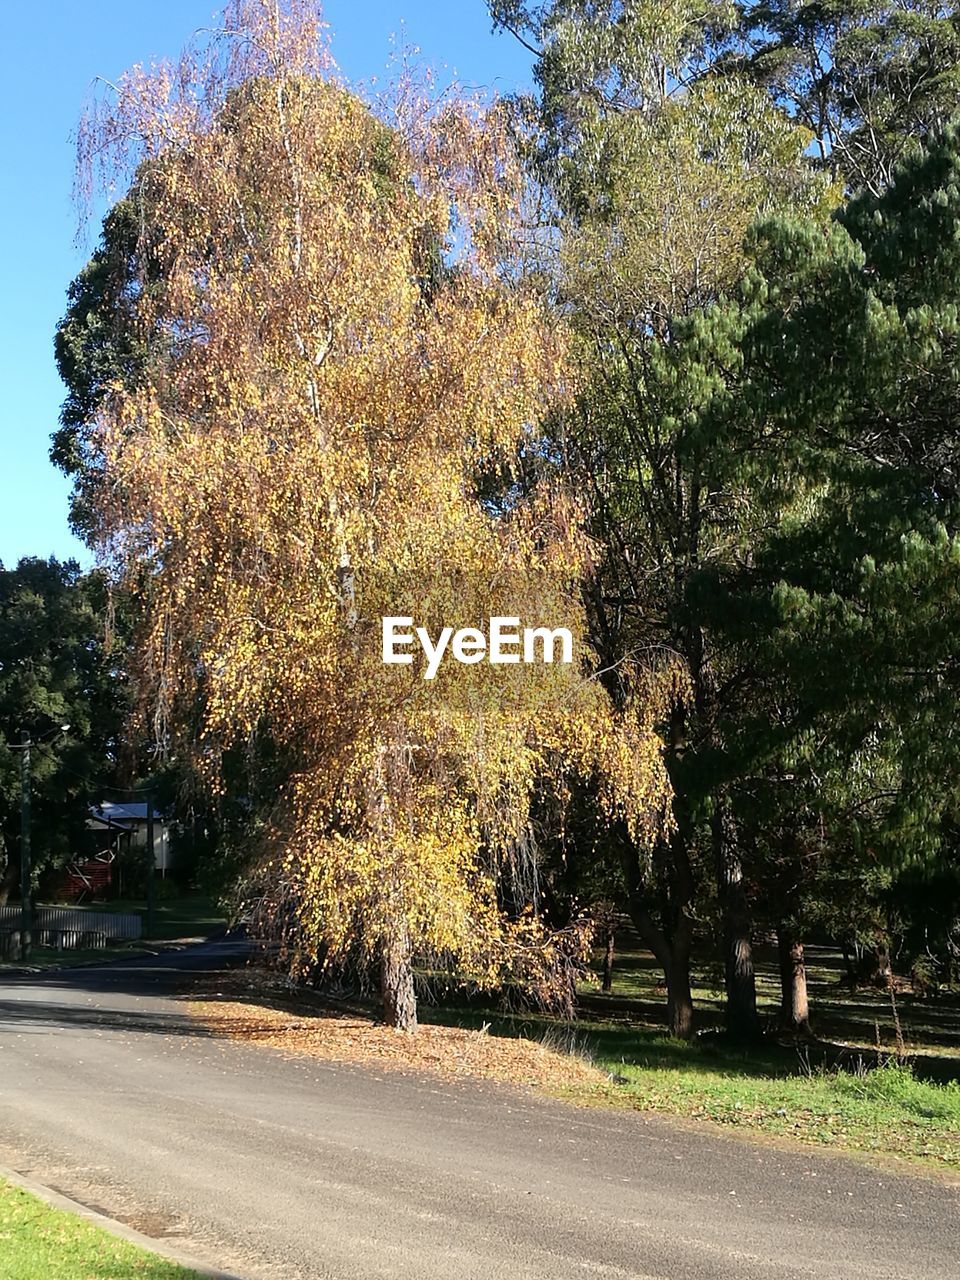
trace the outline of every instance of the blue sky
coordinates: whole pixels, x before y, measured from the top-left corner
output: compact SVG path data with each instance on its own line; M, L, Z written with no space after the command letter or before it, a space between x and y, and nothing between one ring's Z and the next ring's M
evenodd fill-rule
M129 0L49 0L45 5L12 4L7 11L0 139L4 181L0 204L0 247L3 290L0 335L0 562L11 568L22 555L72 555L89 564L89 553L70 535L66 519L69 482L48 463L49 437L56 427L63 391L53 360L52 342L56 324L65 309L65 290L93 247L75 244L76 215L71 201L74 161L71 134L95 76L114 79L131 63L177 54L185 41L217 11L216 0L163 0L159 3L133 3ZM334 55L346 77L361 81L384 72L393 34L420 48L424 59L444 78L510 92L530 82L530 56L509 36L491 34L485 0L328 0L323 9L332 30Z

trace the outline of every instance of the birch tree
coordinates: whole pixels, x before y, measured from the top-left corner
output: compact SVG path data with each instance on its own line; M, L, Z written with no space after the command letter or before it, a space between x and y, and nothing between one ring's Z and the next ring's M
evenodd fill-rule
M175 65L133 69L103 96L81 130L81 157L125 189L136 214L139 284L124 294L143 364L104 390L86 445L97 537L104 558L139 587L144 605L140 666L160 742L185 753L216 790L226 750L268 738L288 765L259 867L290 966L298 973L351 956L379 974L386 1020L401 1029L415 1027L414 964L420 959L490 985L510 975L552 998L566 951L533 911L504 910L503 875L535 861L528 820L533 796L550 792L560 813L571 777L590 778L606 821L625 822L639 842L651 838L665 820L666 780L651 719L657 680L638 670L627 703L615 709L591 672L579 586L591 556L576 501L554 478L533 424L572 392L563 336L511 264L524 187L500 111L452 94L438 104L406 81L387 108L374 109L338 81L316 13L308 5L241 1ZM380 618L407 615L429 629L477 626L493 613L570 629L578 659L569 665L450 665L428 681L418 665L383 666ZM517 459L543 460L536 486L514 484ZM495 503L477 477L504 477Z

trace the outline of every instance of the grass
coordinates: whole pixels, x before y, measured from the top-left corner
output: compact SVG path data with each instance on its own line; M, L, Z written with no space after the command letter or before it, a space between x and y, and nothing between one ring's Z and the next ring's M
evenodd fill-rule
M808 1046L778 1044L775 1038L749 1052L729 1046L717 1032L722 1023L723 999L709 973L696 973L694 992L702 1034L689 1044L663 1035L664 997L656 986L660 975L653 959L627 935L628 949L619 959L610 997L588 988L583 995L584 1017L577 1025L594 1061L611 1079L599 1101L709 1121L740 1132L791 1138L807 1144L897 1158L960 1171L960 1001L950 992L938 999L920 998L908 992L897 995L897 1011L907 1052L906 1060L891 1055L897 1041L890 994L872 989L851 991L844 981L840 954L823 947L808 947L808 984L816 1042ZM772 1027L780 998L775 950L759 946L756 955L759 1011Z
M928 1166L960 1171L960 1081L938 1082L918 1078L912 1065L889 1060L876 1067L854 1057L844 1066L811 1062L810 1053L771 1046L748 1052L732 1048L712 1037L686 1043L664 1036L661 1030L582 1018L564 1029L548 1018L447 1009L424 1011L424 1019L461 1026L486 1022L492 1035L526 1036L585 1060L604 1074L600 1086L549 1089L558 1096L580 1103L628 1108L711 1122L748 1136L769 1135L842 1151L898 1158Z
M822 1065L810 1067L806 1059L735 1060L732 1055L651 1039L644 1052L616 1058L599 1056L594 1061L612 1077L598 1101L701 1119L744 1131L792 1138L808 1144L910 1160L960 1170L960 1082L938 1083L917 1078L911 1066L890 1061L880 1065L846 1068Z
M318 993L297 992L256 970L237 971L226 985L219 974L215 992L194 992L192 1012L216 1032L330 1060L372 1063L395 1068L513 1081L580 1104L633 1109L685 1117L749 1137L768 1136L841 1152L856 1152L948 1171L960 1171L960 1080L920 1078L935 1067L960 1076L960 1061L952 1054L921 1056L907 1064L864 1050L838 1050L836 1045L785 1046L771 1040L748 1051L733 1047L711 1031L687 1043L663 1035L664 997L656 992L656 972L649 958L638 952L626 958L611 996L603 997L593 989L584 995L582 1015L572 1025L540 1013L500 1011L486 1001L420 1001L421 1032L411 1038L387 1031L360 1001L332 1009ZM832 1020L841 1020L842 994L832 989ZM722 1008L718 997L714 1008L704 1010L708 1029ZM848 997L857 1018L864 993Z
M50 1207L18 1187L0 1180L0 1280L113 1280L199 1280L196 1273L138 1248L73 1215Z
M898 1010L908 1054L906 1062L889 1058L896 1039L889 994L872 990L851 992L841 981L842 958L827 948L810 947L808 977L814 1027L822 1040L809 1046L778 1044L775 1037L748 1051L728 1045L720 1034L724 1001L708 970L695 972L694 995L701 1034L688 1044L664 1035L665 1000L656 963L627 932L615 966L613 992L607 997L590 985L582 989L580 1016L573 1025L530 1013L505 1014L481 1005L444 1004L422 1011L424 1020L462 1026L489 1024L492 1034L528 1037L583 1058L605 1073L601 1087L553 1090L576 1101L659 1112L709 1122L748 1136L768 1135L832 1149L895 1158L942 1169L960 1170L960 1001L949 993L936 1000L898 994ZM758 999L761 1014L772 1025L780 997L775 951L761 946L757 949Z
M852 992L843 980L844 968L840 953L825 946L807 946L807 976L814 1028L818 1036L855 1047L895 1049L896 1039L889 993L865 987ZM631 932L625 931L624 946L615 963L613 995L604 998L595 987L583 987L582 1004L589 1015L601 1015L605 1021L625 1013L634 1022L653 1028L662 1026L665 1014L665 994L656 985L662 973L651 955L639 948ZM956 993L944 993L939 999L897 992L897 1009L908 1054L957 1060L947 1074L960 1076L960 999ZM717 1030L723 1023L722 978L703 966L693 968L693 993L700 1030ZM775 947L761 944L755 948L758 1006L761 1016L773 1022L779 1006L780 990Z
M155 909L155 924L150 936L151 941L168 941L184 938L207 938L223 927L225 923L225 916L214 900L196 894L158 899ZM125 914L141 914L146 929L147 902L143 899L119 899L101 903L90 903L92 910Z

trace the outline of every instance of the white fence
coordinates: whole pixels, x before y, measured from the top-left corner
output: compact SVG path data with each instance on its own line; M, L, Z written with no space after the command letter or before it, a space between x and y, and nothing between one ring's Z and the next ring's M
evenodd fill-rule
M31 921L33 940L36 944L73 947L80 946L104 946L109 942L140 939L142 932L142 917L138 914L124 914L92 911L82 908L60 907L39 907L34 910ZM0 907L0 931L19 930L22 919L21 908L17 906Z

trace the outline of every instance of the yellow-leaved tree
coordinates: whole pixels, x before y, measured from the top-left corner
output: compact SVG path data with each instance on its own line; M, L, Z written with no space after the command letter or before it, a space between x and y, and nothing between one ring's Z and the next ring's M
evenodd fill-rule
M434 104L406 84L388 112L374 110L337 80L311 6L243 0L176 66L132 70L86 120L82 152L121 173L136 211L140 272L129 309L144 358L137 375L110 389L91 439L102 554L144 594L141 665L161 737L178 742L216 788L224 752L234 744L267 737L290 763L263 848L261 871L291 967L301 971L353 955L380 975L385 1018L399 1028L415 1026L414 963L444 967L491 985L507 975L552 996L564 943L513 895L507 911L501 874L530 854L530 805L548 795L558 815L573 778L596 787L605 821L626 823L638 839L663 822L667 787L651 716L653 679L638 679L631 705L615 710L589 668L580 586L588 557L576 504L551 473L535 424L570 391L563 340L512 264L524 188L500 112L451 95ZM447 663L428 681L421 663L383 665L381 618L402 615L429 629L479 627L493 614L572 632L574 663ZM519 484L517 459L540 475L539 484Z

